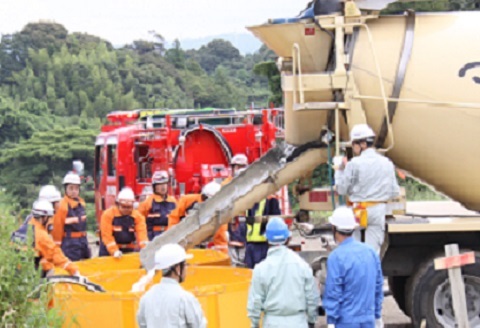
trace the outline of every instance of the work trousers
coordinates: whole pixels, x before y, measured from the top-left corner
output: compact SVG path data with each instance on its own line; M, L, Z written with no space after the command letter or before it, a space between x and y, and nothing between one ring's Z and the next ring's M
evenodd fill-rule
M268 242L260 242L252 243L247 242L246 250L245 255L245 263L248 268L253 269L257 263L258 264L266 258L268 250Z
M245 247L233 246L228 246L228 251L232 266L239 267L245 267L245 254L246 252Z
M85 259L89 259L91 256L91 252L89 247L87 237L75 238L69 238L65 237L62 241L61 248L64 254L69 260L73 261L77 261Z
M385 226L386 204L380 203L380 204L373 206L367 208L368 222L367 227L365 230L365 238L364 242L369 245L379 254L384 240L385 234ZM354 238L359 241L362 241L361 238L362 231L358 228L354 233Z

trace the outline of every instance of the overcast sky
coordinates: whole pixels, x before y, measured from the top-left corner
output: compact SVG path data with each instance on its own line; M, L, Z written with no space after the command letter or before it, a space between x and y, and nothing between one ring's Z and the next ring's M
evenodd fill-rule
M167 40L204 37L228 33L246 33L245 26L263 23L269 18L290 17L297 15L299 11L305 8L309 0L1 0L0 9L0 33L4 34L18 31L29 22L37 22L41 20L52 20L63 25L71 32L85 32L102 37L116 45L122 45L136 39L149 38L148 31L154 30L164 36Z

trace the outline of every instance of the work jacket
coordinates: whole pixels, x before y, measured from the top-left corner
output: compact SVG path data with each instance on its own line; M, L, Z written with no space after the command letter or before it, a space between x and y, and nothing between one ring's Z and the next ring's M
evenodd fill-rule
M148 242L147 232L145 219L137 210L133 210L130 215L122 215L116 205L114 205L103 213L101 219L100 228L102 241L110 254L113 255L118 250L124 248L129 249L144 248Z
M278 199L272 197L263 200L259 203L255 204L253 208L247 211L247 217L261 216L280 215L281 213ZM250 220L247 219L247 234L246 238L247 242L267 242L266 235L265 237L266 222L260 223L254 223Z
M159 284L155 285L146 292L141 298L137 314L137 322L140 328L207 328L207 321L204 315L200 304L193 294L184 290L176 280L164 277Z
M169 228L179 223L197 203L201 203L203 202L201 194L188 194L181 197L178 201L177 207L169 214ZM225 224L220 226L216 232L213 237L213 242L214 248L225 253L228 253L228 241L227 232L228 226L229 225Z
M381 318L383 297L383 276L381 267L380 258L372 248L349 237L342 242L338 246L329 256L327 262L327 276L323 298L323 306L326 312L328 324L363 324L374 323L376 319Z
M276 328L307 328L309 323L315 323L317 318L317 309L319 298L318 289L310 266L294 252L284 246L274 246L269 249L266 259L256 265L254 269L249 291L247 309L251 323L251 327L258 327L262 312L264 312L263 327Z
M335 178L336 190L341 195L348 195L351 202L385 202L398 196L399 194L399 187L396 178L394 165L389 159L377 153L373 147L365 150L359 155L348 162L344 170L335 170Z
M87 225L86 219L85 204L84 200L81 198L73 199L65 195L63 199L60 202L59 207L54 216L53 223L53 228L52 235L54 240L57 245L61 245L64 238L77 238L86 237Z
M138 210L146 219L147 230L150 232L153 231L163 231L167 230L169 222L168 216L171 211L175 209L177 203L175 198L171 196L163 197L162 196L153 194L148 197L145 201L140 204Z

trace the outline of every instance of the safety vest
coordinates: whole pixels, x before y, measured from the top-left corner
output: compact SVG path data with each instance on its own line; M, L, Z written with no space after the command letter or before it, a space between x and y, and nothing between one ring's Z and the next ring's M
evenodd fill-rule
M267 242L267 238L266 238L265 234L261 234L261 231L262 223L255 223L252 225L247 224L247 242ZM259 203L259 204L257 209L255 213L255 216L261 216L263 215L266 203L266 198Z
M118 245L128 245L133 248L132 244L136 241L135 230L135 222L134 218L128 215L123 216L115 217L112 222L113 234L115 241Z
M86 223L86 214L84 206L79 202L77 206L73 208L69 203L68 206L67 216L65 220L64 231L64 238L75 238L86 237L87 224Z
M153 198L152 200L151 209L146 219L147 229L149 231L155 231L159 230L161 231L165 230L168 226L168 215L176 206L175 202L170 202L166 199L161 202L156 202Z

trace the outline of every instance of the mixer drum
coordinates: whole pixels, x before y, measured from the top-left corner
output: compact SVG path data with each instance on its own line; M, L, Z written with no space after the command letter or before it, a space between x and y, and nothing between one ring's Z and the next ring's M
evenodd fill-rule
M414 42L399 99L414 99L418 102L399 102L393 120L394 148L386 154L396 165L408 171L414 176L463 204L470 209L480 210L480 155L480 82L480 35L479 30L480 12L453 12L416 14L414 28ZM263 25L250 27L251 31L280 56L291 57L294 43L299 45L303 81L308 80L308 75L325 73L320 67L324 66L331 44L327 34L318 28L306 33L312 24L299 22L295 24ZM366 21L372 37L387 98L392 95L393 84L397 77L397 69L403 48L407 18L403 16L386 16ZM295 111L292 90L284 90L285 122L285 135L288 142L295 145L300 145L318 138L322 127L326 125L327 110ZM366 29L361 26L353 50L351 69L360 95L365 96L381 97L379 76ZM368 124L378 132L385 116L385 110L382 100L361 100ZM305 102L319 102L332 101L332 91L305 90ZM347 140L349 128L342 119L341 134L343 140ZM477 103L471 107L455 103ZM388 146L391 138L387 137L384 146Z

